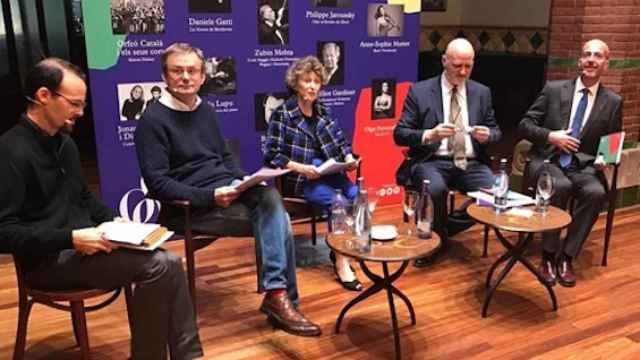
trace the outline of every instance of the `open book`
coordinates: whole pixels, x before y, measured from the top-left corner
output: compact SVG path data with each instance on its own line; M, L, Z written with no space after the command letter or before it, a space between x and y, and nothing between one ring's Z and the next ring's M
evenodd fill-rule
M603 161L608 164L618 164L620 161L625 134L624 131L609 134L601 137L597 151L597 156L602 158Z
M168 229L157 224L150 224L130 222L117 222L113 221L100 224L97 228L104 232L104 238L112 242L118 246L128 248L140 250L146 250L150 251L157 248L174 234Z
M351 163L345 162L339 162L332 158L330 158L319 166L316 167L317 171L319 172L321 176L345 171Z
M263 167L248 177L242 180L239 184L235 185L235 189L241 192L264 181L277 177L290 172L290 169L278 169Z

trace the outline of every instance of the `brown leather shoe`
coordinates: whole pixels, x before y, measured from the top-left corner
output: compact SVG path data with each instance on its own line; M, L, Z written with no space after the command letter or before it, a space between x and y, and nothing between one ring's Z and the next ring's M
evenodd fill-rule
M558 261L557 267L558 281L562 286L567 287L574 287L576 284L576 277L573 270L571 260L565 257Z
M309 320L295 308L285 292L267 293L265 296L261 306L260 311L267 315L273 325L291 334L299 336L317 336L321 335L321 331L320 327Z
M556 265L554 260L548 259L543 259L538 269L542 276L543 281L549 285L553 287L556 283Z

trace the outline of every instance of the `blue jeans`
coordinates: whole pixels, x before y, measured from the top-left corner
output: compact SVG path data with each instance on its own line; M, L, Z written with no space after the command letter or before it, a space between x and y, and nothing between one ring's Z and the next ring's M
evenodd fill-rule
M283 205L279 193L273 188L262 186L255 186L246 190L227 208L215 207L195 210L193 214L192 227L193 231L222 237L229 236L235 237L254 236L257 249L262 260L262 265L260 269L262 287L266 290L287 289L290 300L297 306L299 302L299 295L297 290L295 252L292 230L288 214ZM180 229L181 217L171 218L170 224L176 229Z
M303 185L303 194L305 199L310 202L319 205L326 211L331 207L336 189L340 189L347 200L351 201L355 199L358 193L358 187L350 181L344 173L338 173L334 174L326 175L316 179L306 181ZM317 166L323 162L318 159L314 159L313 164Z

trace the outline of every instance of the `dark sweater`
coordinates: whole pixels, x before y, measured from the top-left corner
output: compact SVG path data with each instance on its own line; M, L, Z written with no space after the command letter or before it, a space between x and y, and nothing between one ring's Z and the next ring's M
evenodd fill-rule
M194 207L214 207L214 188L229 185L234 179L243 177L244 173L235 162L226 144L218 126L215 112L209 104L203 102L195 111L176 111L159 102L148 107L139 121L134 137L141 173L151 193L162 199L177 199L190 200Z
M69 136L61 134L48 136L24 115L16 125L0 137L0 219L0 252L16 254L22 261L24 266L28 269L37 264L43 256L55 253L73 247L71 235L71 230L92 226L113 219L113 212L94 197L89 191L81 172L78 148Z

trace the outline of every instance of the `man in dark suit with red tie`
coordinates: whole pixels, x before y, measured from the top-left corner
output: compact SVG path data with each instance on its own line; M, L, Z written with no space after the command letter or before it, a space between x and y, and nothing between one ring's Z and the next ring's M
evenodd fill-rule
M565 209L570 196L574 198L575 210L572 215L574 220L569 226L566 241L562 243L557 232L543 234L543 253L540 269L547 283L555 284L556 280L562 285L568 287L575 286L576 280L572 265L599 214L606 199L606 184L602 171L605 165L595 158L601 136L621 131L622 98L599 82L608 68L610 52L607 44L595 38L584 44L578 61L579 77L571 80L548 82L519 124L519 131L525 138L533 143L533 156L530 164L531 184L535 184L544 167L544 160L549 159L550 163L546 168L555 180L555 193L550 201L554 205Z
M434 204L434 229L444 240L456 231L452 226L453 222L447 219L446 208L446 196L450 187L466 192L491 187L493 182L493 174L488 166L489 160L486 150L488 144L500 140L501 132L496 123L489 88L468 78L473 68L475 53L473 47L466 39L456 38L449 43L442 58L444 74L413 84L405 100L400 120L394 130L394 140L397 145L409 147L409 159L402 164L396 175L399 184L419 189L424 178L430 180L430 189ZM414 266L421 267L428 265L431 259L423 258L415 261Z

